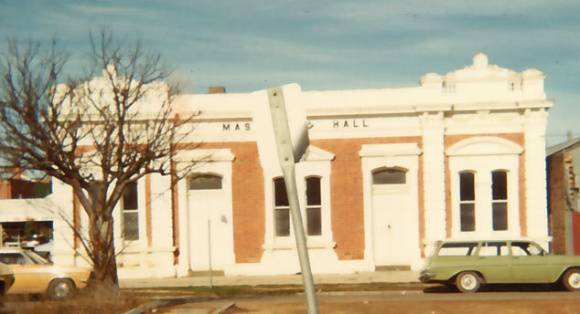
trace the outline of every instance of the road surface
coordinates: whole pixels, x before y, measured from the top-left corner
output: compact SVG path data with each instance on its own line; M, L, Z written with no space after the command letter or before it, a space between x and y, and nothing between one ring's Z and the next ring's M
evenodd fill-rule
M442 289L441 291L398 291L376 292L333 292L321 293L317 295L320 313L425 313L429 314L446 313L490 314L495 313L519 314L524 313L580 313L580 293L574 293L558 291L541 291L529 290L520 291L496 289L473 294L463 294ZM235 306L224 312L227 313L306 313L305 299L302 294L296 295L246 297L234 298L212 302L184 304L160 310L156 313L212 313L216 310L234 302Z

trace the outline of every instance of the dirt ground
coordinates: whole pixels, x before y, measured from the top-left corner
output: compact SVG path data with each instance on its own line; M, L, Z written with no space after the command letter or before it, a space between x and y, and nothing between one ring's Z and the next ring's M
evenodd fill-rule
M580 313L580 295L576 294L553 292L515 292L483 293L470 296L458 293L433 295L418 292L404 295L395 293L385 294L364 294L322 295L318 297L319 313L335 313L340 314L363 313L382 313L405 314L409 313L442 314L488 314L492 313L513 314L563 314ZM301 314L306 312L304 296L274 296L259 298L242 298L181 305L173 309L182 314L184 311L202 308L215 310L228 303L236 304L225 313L232 314L245 313L262 313ZM158 313L171 313L171 309L164 309Z
M493 313L512 314L544 314L552 313L557 314L580 313L578 302L568 302L564 303L555 301L550 301L528 302L524 301L510 302L503 302L499 303L495 301L481 302L482 301L472 302L418 301L415 302L399 301L393 302L343 302L337 303L319 302L319 309L320 313L334 313L338 314L365 313L385 313L402 314L411 313L416 314L420 313L431 314L489 314ZM306 313L306 308L304 304L298 304L288 303L278 304L274 307L265 306L265 304L255 303L241 303L227 312L228 314L241 313L270 313L301 314Z
M42 314L52 314L56 313L63 314L76 314L80 313L87 314L123 313L148 301L148 299L127 295L122 295L115 297L102 298L94 295L82 295L66 300L51 300L38 296L9 296L4 299L3 305L0 309L0 313L21 314L27 313Z
M482 314L499 313L516 314L580 313L580 293L561 292L550 286L536 288L510 287L503 289L494 289L474 294L463 294L444 287L437 287L421 290L414 286L393 286L381 287L372 285L368 287L334 286L320 287L317 296L320 313L394 313L399 314L414 313L437 314ZM124 291L116 297L103 298L96 294L81 294L70 300L55 301L32 297L7 296L0 313L31 313L38 314L61 313L66 314L71 313L121 313L154 300L179 300L171 305L167 305L148 313L170 313L175 310L182 314L195 309L215 310L231 304L236 304L225 313L231 314L244 313L306 313L305 298L297 287L263 287L222 287L218 289L192 288ZM370 289L385 288L378 291Z

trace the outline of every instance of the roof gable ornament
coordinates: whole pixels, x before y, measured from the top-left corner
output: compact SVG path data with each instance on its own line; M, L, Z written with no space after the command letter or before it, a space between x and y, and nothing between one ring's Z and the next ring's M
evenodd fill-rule
M450 72L445 75L445 80L465 81L474 80L504 80L516 77L520 74L510 69L500 67L497 65L489 63L489 59L487 55L481 52L474 55L472 64L462 69Z
M473 60L473 67L477 69L483 69L488 67L489 63L488 56L481 52L474 55Z

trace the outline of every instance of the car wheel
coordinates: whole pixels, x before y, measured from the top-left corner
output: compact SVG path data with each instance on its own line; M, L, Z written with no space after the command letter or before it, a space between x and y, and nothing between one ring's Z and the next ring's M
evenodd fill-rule
M472 272L462 272L457 276L456 281L456 286L461 292L466 293L473 293L479 290L482 281L480 277L476 273Z
M571 269L567 271L566 271L563 277L562 278L562 282L565 288L570 291L580 291L580 269Z
M74 293L75 287L74 283L69 279L54 279L49 285L47 293L50 298L55 299L62 299L66 298L70 296Z

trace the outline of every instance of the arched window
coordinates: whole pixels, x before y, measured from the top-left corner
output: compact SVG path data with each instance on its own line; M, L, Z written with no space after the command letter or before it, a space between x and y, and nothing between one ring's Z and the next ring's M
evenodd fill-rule
M307 207L306 205L307 234L310 236L316 236L321 235L321 208L322 204L321 191L321 177L306 177L306 199Z
M290 211L288 199L284 180L281 176L273 179L274 189L274 209L275 231L276 236L281 237L290 236Z
M461 231L475 231L475 227L476 223L475 218L475 206L476 202L475 197L475 173L472 171L463 171L459 173L459 189L460 198L459 202L460 212L460 225Z
M222 177L217 175L211 174L193 174L189 179L188 185L190 190L218 190L222 188Z
M406 184L406 174L407 170L403 168L393 167L395 168L381 168L376 170L372 172L373 180L373 184Z
M492 175L492 220L493 230L497 231L508 230L508 200L507 177L507 171L503 170L496 170L491 173Z

